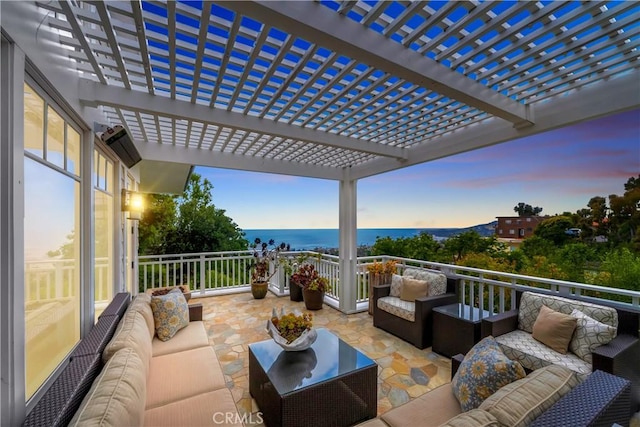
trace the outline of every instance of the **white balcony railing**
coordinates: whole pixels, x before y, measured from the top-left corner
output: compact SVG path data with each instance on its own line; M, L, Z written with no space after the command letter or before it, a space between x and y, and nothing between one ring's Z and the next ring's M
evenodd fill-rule
M580 296L598 301L603 299L610 300L623 307L640 311L640 292L594 285L563 281L426 261L385 256L359 257L357 261L356 302L360 309L364 309L364 303L368 301L369 277L368 267L374 262L396 261L399 274L408 266L439 270L448 277L459 280L461 302L482 308L493 313L499 313L512 309L516 290L543 290L565 296ZM149 256L139 256L140 277L139 287L141 291L151 288L183 284L188 284L196 296L212 295L218 293L246 291L250 284L250 272L248 268L252 256L250 251ZM308 251L284 253L280 255L294 257L301 254L308 256L306 262L313 264L321 275L329 280L330 288L325 301L334 307L338 307L340 279L339 257ZM276 270L270 284L270 290L278 295L288 294L289 283L281 263L273 263L271 268Z

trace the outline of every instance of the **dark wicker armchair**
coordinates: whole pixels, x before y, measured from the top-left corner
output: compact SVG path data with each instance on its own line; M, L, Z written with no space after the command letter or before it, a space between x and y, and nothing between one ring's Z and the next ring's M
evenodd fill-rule
M418 348L423 349L432 345L432 341L433 335L432 330L433 308L445 305L453 304L458 302L457 287L457 280L447 278L447 292L442 295L431 297L421 297L415 300L415 321L410 321L380 309L378 306L378 299L389 295L390 291L390 284L375 286L373 288L373 325L386 331L412 344Z

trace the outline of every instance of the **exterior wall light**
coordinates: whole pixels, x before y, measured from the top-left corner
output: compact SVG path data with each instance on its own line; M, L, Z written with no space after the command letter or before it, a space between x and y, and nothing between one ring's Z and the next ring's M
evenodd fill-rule
M128 219L133 220L140 220L144 210L144 206L143 195L137 192L128 190L126 189L122 189L121 194L121 211L129 213Z

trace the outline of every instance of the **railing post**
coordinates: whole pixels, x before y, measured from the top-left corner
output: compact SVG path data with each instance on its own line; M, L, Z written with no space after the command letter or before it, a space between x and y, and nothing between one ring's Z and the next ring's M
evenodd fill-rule
M199 261L200 269L200 289L201 295L205 295L205 288L206 282L205 278L206 274L205 267L205 259L204 255L200 255L200 263Z
M49 297L56 298L61 298L63 294L63 262L55 262L55 280L54 278L55 284L55 294Z

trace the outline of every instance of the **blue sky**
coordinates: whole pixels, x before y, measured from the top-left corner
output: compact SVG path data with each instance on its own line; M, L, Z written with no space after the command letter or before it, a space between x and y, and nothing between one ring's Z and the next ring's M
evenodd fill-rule
M573 212L585 207L591 197L624 193L624 184L630 177L640 175L640 109L592 121L371 177L358 181L358 228L409 228L464 227L493 221L496 216L514 215L513 207L522 202L544 208L542 213L551 215L568 211ZM243 229L311 228L338 228L338 182L334 181L200 167L194 170L210 180L214 186L213 201L217 208L225 209L228 215Z

